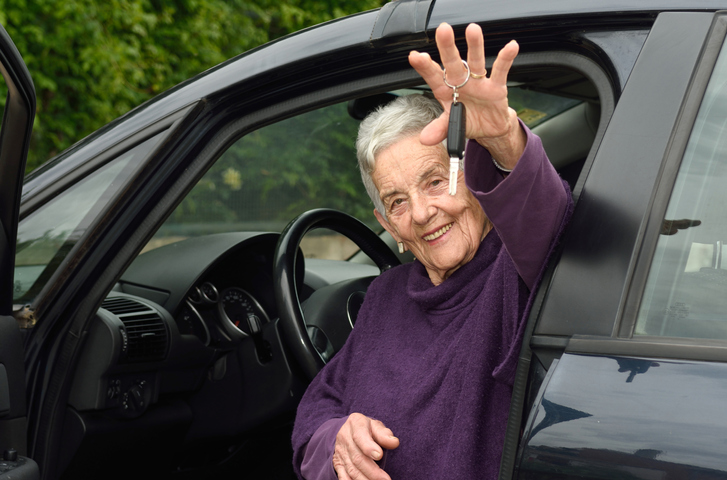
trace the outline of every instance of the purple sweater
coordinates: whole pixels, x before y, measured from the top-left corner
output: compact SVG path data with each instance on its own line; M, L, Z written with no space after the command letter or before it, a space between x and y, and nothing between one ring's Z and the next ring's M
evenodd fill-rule
M505 179L494 166L487 150L469 141L465 157L465 181L495 227L482 242L475 257L438 286L432 284L423 265L417 261L394 268L379 276L370 286L353 331L343 348L311 383L299 406L292 439L296 474L309 480L337 479L332 463L335 436L349 414L357 412L382 421L400 440L399 448L386 452L381 465L393 479L495 479L498 474L517 360L533 289L573 207L569 192L548 161L539 138L526 129L528 136L526 148L515 169Z

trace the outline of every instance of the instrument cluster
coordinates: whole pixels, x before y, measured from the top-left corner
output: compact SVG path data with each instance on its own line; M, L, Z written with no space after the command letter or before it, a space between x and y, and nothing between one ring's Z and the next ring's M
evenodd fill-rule
M227 340L234 340L256 335L260 332L263 325L271 320L259 300L248 291L238 286L228 286L220 289L213 283L208 280L192 288L185 300L177 319L180 333L194 335L206 345Z

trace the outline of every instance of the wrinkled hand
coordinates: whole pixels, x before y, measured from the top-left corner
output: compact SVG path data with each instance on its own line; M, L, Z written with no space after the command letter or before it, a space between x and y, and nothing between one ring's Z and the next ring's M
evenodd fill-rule
M396 449L399 445L399 441L393 434L382 422L370 418L358 413L353 413L349 417L337 434L333 459L333 466L340 480L357 480L361 479L376 480L390 480L389 476L375 463L382 458L384 453L383 449Z
M502 49L494 62L489 77L480 79L470 78L464 87L458 89L459 100L465 104L467 111L467 122L466 136L477 141L491 152L500 164L507 168L512 168L524 150L526 137L519 125L515 111L509 107L507 96L507 76L519 49L518 43L513 40ZM428 54L412 51L409 56L410 63L431 88L435 97L445 109L445 113L425 128L422 132L420 138L421 143L427 145L437 144L446 138L449 112L453 97L453 90L444 83L442 68ZM444 22L436 29L436 41L442 62L447 72L447 82L452 85L460 85L465 79L466 71L455 43L453 28ZM477 25L470 23L465 32L468 48L467 62L473 74L483 74L485 70L484 40L481 28Z

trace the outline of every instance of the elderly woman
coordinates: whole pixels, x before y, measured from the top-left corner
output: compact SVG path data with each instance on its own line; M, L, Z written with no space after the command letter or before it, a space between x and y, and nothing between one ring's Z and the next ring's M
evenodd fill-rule
M425 54L411 52L409 61L430 86L439 103L420 96L402 97L370 115L361 125L357 145L362 177L376 208L375 216L401 247L413 251L417 261L386 271L371 284L355 328L344 347L312 382L299 407L293 437L295 470L305 479L468 479L497 478L516 364L531 295L541 275L544 264L567 219L571 204L569 192L548 161L539 139L527 130L507 103L506 77L519 48L515 41L500 51L488 79L484 76L485 62L482 31L474 24L466 32L471 80L458 91L467 109L467 147L456 196L448 194L449 158L442 142L446 136L447 115L440 114L452 104L452 90L444 84L442 69ZM455 44L452 28L444 24L437 29L436 39L449 84L461 84L466 73Z

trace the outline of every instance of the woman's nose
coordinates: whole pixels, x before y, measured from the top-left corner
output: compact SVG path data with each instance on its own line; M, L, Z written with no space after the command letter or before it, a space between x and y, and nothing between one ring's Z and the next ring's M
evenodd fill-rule
M412 219L415 224L426 225L436 213L436 207L430 202L428 197L424 195L417 195L412 200Z

